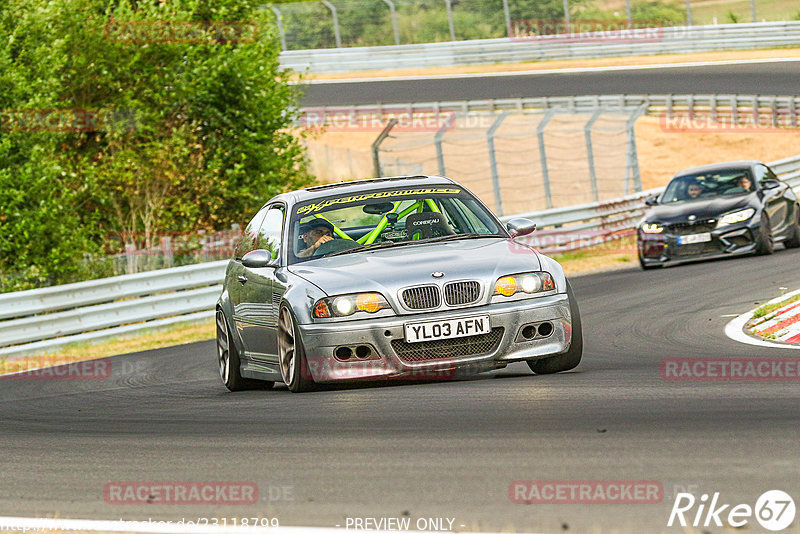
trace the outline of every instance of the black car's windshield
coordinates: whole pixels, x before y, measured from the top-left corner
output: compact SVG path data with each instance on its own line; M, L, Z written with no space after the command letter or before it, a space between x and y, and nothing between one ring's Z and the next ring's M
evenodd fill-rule
M669 203L683 201L706 200L713 198L744 194L754 191L753 181L749 168L733 168L705 173L701 173L677 177L669 183L661 198L660 203Z
M406 188L391 190L375 190L343 196L333 196L299 204L294 207L290 222L290 262L295 263L321 257L392 246L398 247L449 238L485 236L507 236L483 205L460 186L445 186Z

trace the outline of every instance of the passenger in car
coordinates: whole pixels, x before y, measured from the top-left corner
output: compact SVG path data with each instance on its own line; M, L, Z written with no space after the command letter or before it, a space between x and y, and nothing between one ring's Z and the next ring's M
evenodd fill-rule
M699 197L702 193L703 189L700 184L695 182L690 184L687 189L688 194L690 199L695 199Z
M741 176L738 181L737 183L738 187L740 187L745 191L752 191L752 183L750 179L746 176Z

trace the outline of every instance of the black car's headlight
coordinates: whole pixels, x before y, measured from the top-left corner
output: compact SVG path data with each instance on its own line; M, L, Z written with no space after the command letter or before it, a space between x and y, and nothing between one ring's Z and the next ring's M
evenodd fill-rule
M658 234L664 232L664 227L657 223L651 223L645 222L641 225L641 229L644 233L651 234Z
M391 307L383 295L373 292L367 293L358 293L328 297L318 300L315 304L312 311L313 317L318 318L345 317L361 312L371 314L383 309L391 309Z
M504 276L499 278L496 282L494 288L493 296L501 296L510 297L518 293L533 294L550 291L555 289L555 285L551 275L547 272L530 272Z
M749 220L755 213L755 209L751 208L747 208L726 214L727 215L722 216L717 224L717 228L724 226L731 225Z

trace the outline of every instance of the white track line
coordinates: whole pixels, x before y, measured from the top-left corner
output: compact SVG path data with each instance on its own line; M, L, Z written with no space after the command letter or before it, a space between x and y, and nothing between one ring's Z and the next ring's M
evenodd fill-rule
M758 339L749 335L744 332L744 326L752 317L757 308L754 308L748 312L737 317L728 323L725 328L725 334L730 338L736 341L747 344L776 348L791 349L800 349L800 345L782 344L776 343L761 339ZM766 303L769 304L780 302L795 295L800 293L800 289L775 298Z
M618 66L582 67L572 68L493 72L450 74L442 74L376 77L306 80L302 82L291 81L290 84L310 84L314 85L348 83L360 83L390 81L407 81L453 79L463 79L487 77L502 77L581 73L618 71L629 71L655 69L668 69L716 66L774 63L800 62L800 57L785 57L783 58L770 58L735 60L728 60L693 62Z
M342 528L312 527L293 526L289 527L259 527L182 524L177 522L151 520L146 521L102 520L65 519L32 518L19 517L0 517L0 531L33 533L38 531L53 530L85 531L94 532L113 532L163 534L293 534L308 532L315 534L341 534L349 530ZM398 531L370 530L373 534L396 534ZM424 531L412 530L402 532L417 533Z
M800 334L800 322L791 325L783 329L781 334L778 337L780 340L785 341L796 336Z

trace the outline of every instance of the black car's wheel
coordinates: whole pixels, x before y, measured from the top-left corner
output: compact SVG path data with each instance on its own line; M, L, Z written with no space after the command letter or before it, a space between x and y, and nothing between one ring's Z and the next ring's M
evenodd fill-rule
M311 391L314 387L314 382L310 379L303 344L301 339L292 314L288 307L284 305L280 308L278 331L279 362L282 379L292 392Z
M800 209L798 209L798 214L792 227L790 231L790 235L788 239L784 243L785 248L800 248Z
M648 264L645 263L641 256L639 256L639 263L642 269L645 270L651 270L661 266L660 265L656 265Z
M567 291L570 303L570 310L572 318L572 339L570 347L566 353L561 354L547 358L527 362L530 369L537 374L550 374L570 370L574 368L580 363L582 356L583 341L582 336L582 327L579 309L570 285L567 281Z
M225 386L231 391L238 391L250 389L266 389L270 388L275 384L272 382L255 380L242 377L240 373L240 361L239 356L224 314L221 309L216 311L216 344L220 377Z
M773 253L774 249L774 240L770 223L768 216L764 213L762 213L756 250L756 254L761 255L768 255Z

